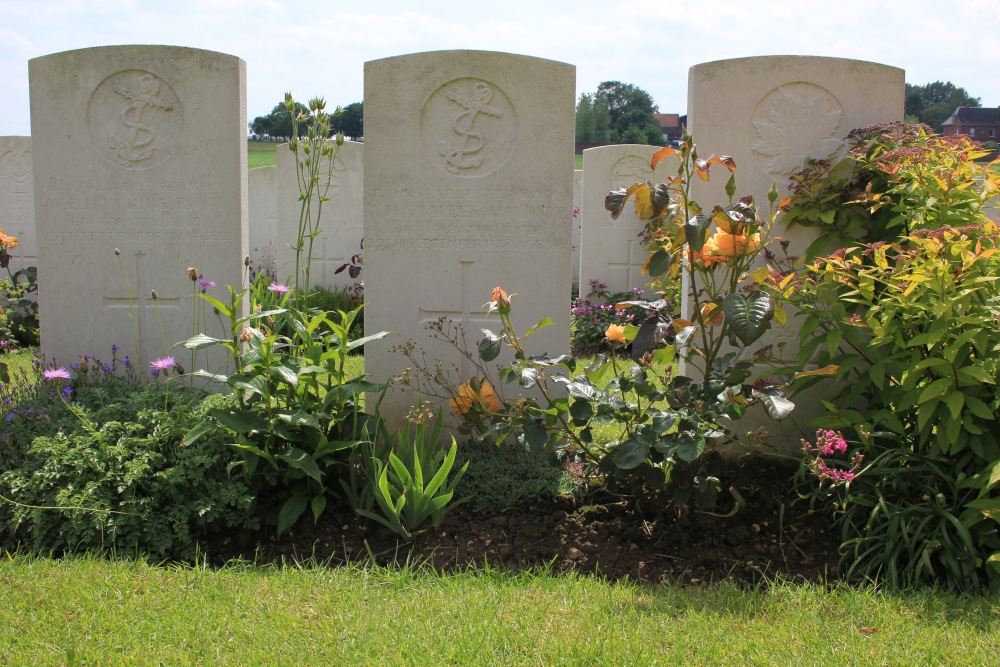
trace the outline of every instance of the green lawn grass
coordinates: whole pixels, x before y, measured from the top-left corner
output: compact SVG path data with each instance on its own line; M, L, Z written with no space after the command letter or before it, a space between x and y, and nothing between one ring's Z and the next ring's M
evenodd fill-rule
M248 141L248 165L250 169L265 166L276 165L276 148L279 144L275 142Z
M575 154L574 170L582 170L583 166L583 158L582 154Z
M419 567L391 570L357 565L346 567L162 567L87 558L48 559L16 557L0 561L0 663L10 665L103 664L211 664L518 665L993 665L1000 649L1000 599L965 598L930 592L888 595L869 589L782 584L752 590L724 584L685 589L677 586L642 587L590 577L492 571L445 575Z

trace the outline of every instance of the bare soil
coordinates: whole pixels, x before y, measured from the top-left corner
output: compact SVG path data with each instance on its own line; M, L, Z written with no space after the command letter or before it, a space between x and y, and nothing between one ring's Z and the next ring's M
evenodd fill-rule
M746 502L739 510L733 496L724 491L713 514L691 507L677 508L664 498L653 495L634 501L613 498L559 499L494 516L476 515L460 507L447 516L437 529L429 529L407 544L389 530L356 516L348 510L326 515L315 525L307 519L278 538L271 532L253 544L237 546L235 538L226 538L213 551L220 559L241 558L276 562L314 557L332 564L373 560L380 564L425 563L445 572L487 565L492 568L550 568L556 572L596 573L611 580L626 578L639 582L695 584L728 580L753 584L781 577L822 583L837 575L837 539L823 513L810 513L804 502L797 502L790 483L794 468L758 456L727 464L720 478L724 490L733 486Z

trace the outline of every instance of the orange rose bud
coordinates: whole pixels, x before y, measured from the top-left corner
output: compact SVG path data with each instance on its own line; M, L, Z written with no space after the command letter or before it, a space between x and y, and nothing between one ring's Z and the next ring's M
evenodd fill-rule
M625 344L627 342L625 336L625 327L622 325L610 324L605 334L607 340L614 342Z
M497 308L501 314L506 314L510 312L510 303L508 295L499 285L492 290L491 300L495 303Z

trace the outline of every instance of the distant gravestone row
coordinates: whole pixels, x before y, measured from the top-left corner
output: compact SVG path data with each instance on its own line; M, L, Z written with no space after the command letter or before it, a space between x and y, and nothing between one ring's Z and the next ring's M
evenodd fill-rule
M612 146L585 150L582 174L566 168L573 156L574 69L571 65L524 56L479 51L442 51L382 59L365 64L366 143L345 143L327 171L331 181L312 265L312 284L346 286L355 280L339 268L363 251L367 330L391 330L399 336L366 346L366 371L382 381L404 372L406 359L388 349L410 338L463 382L473 372L467 359L429 337L426 327L441 317L463 327L472 350L483 328L498 329L498 320L482 308L497 285L514 295L514 319L520 332L548 316L557 322L531 338L532 352L568 352L570 280L602 279L614 291L647 287L640 270L648 256L640 242L641 223L630 210L614 223L603 207L607 191L641 180L660 181L677 167L673 157L650 171L651 146ZM233 56L180 47L124 46L69 51L30 61L32 139L0 137L0 227L22 239L11 267L39 265L42 348L48 358L64 362L117 345L129 351L135 336L144 363L192 333L192 285L185 270L195 266L221 297L225 284L243 285L245 257L274 253L279 279L291 278L300 203L293 154L280 146L277 166L246 171L245 64ZM860 61L804 57L768 57L706 63L690 70L688 119L702 156L723 152L735 158L739 194L753 194L761 204L773 181L782 188L807 159L837 155L849 129L903 117L903 71ZM708 205L724 202L724 179L695 184L695 197ZM415 398L396 391L381 407L398 420ZM790 232L793 251L802 251L810 238ZM766 342L790 342L794 335L778 332Z

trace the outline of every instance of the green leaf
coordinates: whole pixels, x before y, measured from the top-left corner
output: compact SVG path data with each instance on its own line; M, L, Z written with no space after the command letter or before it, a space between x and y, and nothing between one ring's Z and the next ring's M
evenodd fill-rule
M639 466L647 459L650 449L650 444L633 438L628 440L620 445L616 450L613 458L615 465L624 470L630 470Z
M322 474L314 458L304 451L296 447L292 447L284 451L276 454L276 458L283 460L293 468L301 470L318 482L322 483Z
M764 394L760 397L768 416L777 421L780 421L789 415L795 408L795 404L791 401L779 395Z
M744 345L748 345L759 339L770 326L770 322L774 315L774 303L772 298L768 293L761 291L756 291L746 297L738 293L731 293L726 296L723 303L723 308L729 328Z
M537 455L544 453L548 440L548 434L542 426L534 423L529 423L524 427L523 432L524 441L530 453Z
M201 299L207 302L220 312L222 316L227 318L232 314L228 306L212 296L205 294L198 294L197 296Z
M539 372L536 368L529 366L525 366L518 369L518 377L520 386L527 389L536 385L538 380Z
M206 434L212 432L216 429L216 424L210 420L204 420L186 433L182 441L182 446L189 446L194 444L199 439Z
M725 187L725 191L727 195L730 201L735 194L736 190L735 173L732 173Z
M184 341L182 344L186 349L198 350L220 344L232 343L229 340L213 338L204 334L199 334Z
M699 252L703 249L708 230L711 224L711 217L704 215L697 215L692 217L684 226L685 236L690 248L694 252Z
M695 461L704 452L705 442L704 438L696 438L690 435L685 435L677 440L676 455L682 460L689 463Z
M238 433L249 433L253 431L259 431L263 432L267 430L269 423L266 419L249 412L244 412L234 408L232 409L217 409L211 410L209 414L217 420L224 427Z
M645 265L646 273L652 278L660 276L666 273L669 269L674 259L673 255L662 249L659 249L650 256Z
M592 404L587 400L575 400L569 409L569 413L573 420L576 426L583 426L594 416L594 410Z
M938 399L950 389L954 386L951 378L939 378L925 387L916 403L923 404L933 399Z
M295 523L305 510L307 506L307 497L304 495L293 495L289 500L284 503L279 512L278 518L277 531L279 536L289 527Z
M316 496L312 499L311 506L312 512L314 517L314 521L318 522L319 517L325 509L327 502L326 496L321 494Z
M536 325L528 330L525 334L525 338L542 329L555 324L555 322L550 317L545 317L536 324Z
M569 395L575 398L588 401L591 400L598 395L598 390L592 384L580 381L576 381L568 384L567 388Z
M949 409L954 420L959 418L963 407L965 403L965 399L964 394L956 391L948 396L945 402Z
M8 369L8 363L0 361L0 382L6 383L10 383L10 377Z
M349 350L355 349L369 342L383 339L392 332L387 331L384 331L366 336L349 342L347 346Z
M480 340L478 347L479 356L484 361L490 362L499 356L502 346L501 338L489 330L483 329L482 331L484 338Z

